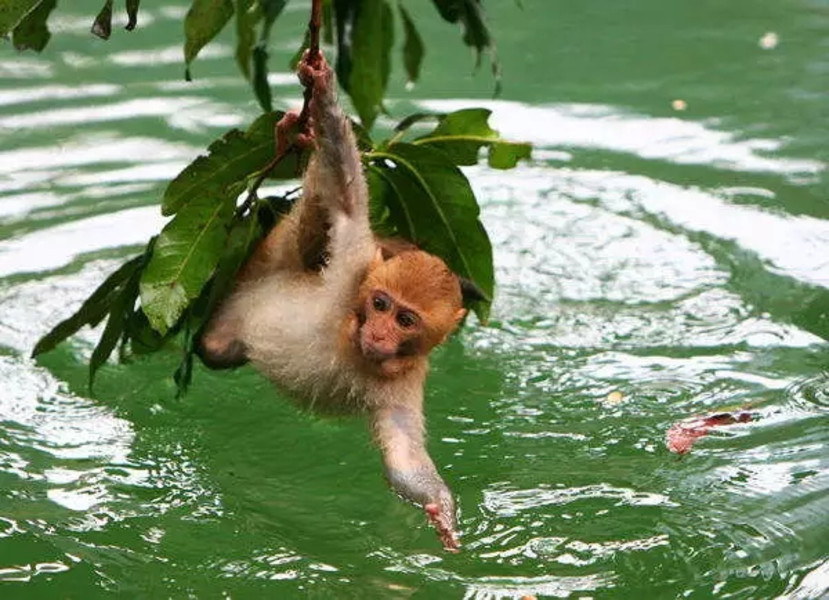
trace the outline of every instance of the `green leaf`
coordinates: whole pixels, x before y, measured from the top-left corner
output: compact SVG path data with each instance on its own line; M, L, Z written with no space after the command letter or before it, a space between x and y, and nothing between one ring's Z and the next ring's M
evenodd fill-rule
M437 127L431 132L416 139L413 143L417 145L427 145L440 149L446 153L455 165L474 165L478 163L481 147L488 147L489 165L494 168L507 169L515 167L518 160L531 158L531 144L505 141L487 124L492 111L487 109L473 108L461 110L441 116Z
M332 13L332 0L323 0L322 15L322 40L324 44L331 45L334 43Z
M117 291L109 310L109 318L100 338L91 356L89 364L89 389L92 390L95 375L97 371L107 360L121 338L130 315L134 309L138 296L139 288L140 270L136 269L129 278ZM144 256L140 257L143 263Z
M424 45L421 37L403 4L399 2L398 6L404 26L404 34L403 59L405 68L410 82L414 82L418 80L422 61L424 53Z
M107 40L109 39L111 32L112 8L113 0L106 0L104 5L94 20L91 30L92 33L102 39Z
M340 86L346 93L350 93L350 87L352 63L352 34L357 13L358 1L350 0L333 0L333 10L336 26L337 47L335 68L338 82Z
M488 163L491 167L498 169L509 169L514 168L517 164L518 160L529 160L531 157L532 146L528 143L520 143L502 142L500 143L493 143L490 148Z
M368 130L359 123L349 118L351 124L352 130L355 136L358 148L361 152L367 152L374 149L375 145L370 136Z
M373 191L385 194L383 200L389 208L390 217L399 231L425 250L442 257L456 273L472 280L491 298L493 294L494 280L491 244L480 220L478 204L467 179L442 151L428 147L399 143L382 152L375 152L369 155L372 177L383 177L383 185L374 187ZM482 321L488 319L489 302L478 302L473 307Z
M26 16L31 11L37 7L41 0L4 0L0 2L0 38L8 35Z
M185 317L182 337L181 360L175 372L173 377L177 387L176 394L177 399L181 398L187 391L192 380L192 370L194 349L194 345L201 325L201 321L193 316L193 312L191 308Z
M169 331L163 336L153 329L145 313L139 308L131 313L127 320L123 339L130 342L130 351L137 355L149 354L162 348L172 335L173 331Z
M376 233L389 237L401 237L414 241L416 237L416 230L410 214L403 199L406 192L406 182L384 168L369 163L366 173L370 196L369 213L372 229Z
M253 213L240 220L235 221L229 233L223 254L217 266L209 293L209 297L206 307L208 314L216 306L221 299L227 295L234 281L234 277L264 233L260 225L257 214Z
M103 282L81 306L78 311L58 324L37 342L32 352L32 358L50 351L63 341L67 339L86 325L96 326L110 310L112 304L123 284L139 270L143 262L143 255L134 258L122 265Z
M408 239L412 237L400 231L392 220L387 203L395 198L393 187L383 171L370 164L366 168L366 177L369 190L369 218L372 232L382 237L403 237Z
M267 39L270 34L270 30L273 24L282 12L288 0L259 0L264 17L264 27L260 37L260 39Z
M245 181L249 177L266 166L274 155L274 127L284 113L278 111L261 115L245 133L235 130L231 130L209 146L207 156L199 156L178 175L167 187L162 203L162 214L167 215L175 214L190 202L207 192L221 195L231 186ZM292 178L296 176L297 161L295 157L286 157L271 176L279 178Z
M236 24L237 44L235 54L236 61L242 73L247 80L251 80L251 61L252 53L255 42L255 26L261 18L262 14L259 8L259 4L253 0L236 0L236 6L235 10L236 18Z
M56 0L43 0L35 9L28 13L25 17L14 29L12 35L12 42L15 48L20 51L28 49L40 52L44 49L50 39L51 35L47 26L47 20L49 15L56 5Z
M253 70L252 81L255 94L263 110L267 112L272 110L272 99L268 77L267 61L269 57L268 47L270 32L274 22L282 12L288 0L259 0L264 19L258 42L253 50Z
M232 0L194 0L186 15L184 24L185 36L184 56L186 65L186 78L190 81L190 65L202 48L214 38L224 27L233 15L234 11Z
M492 37L486 25L481 0L432 0L443 19L451 23L460 23L463 28L463 42L476 50L477 64L480 64L482 53L488 49L491 53L491 69L496 82L495 96L500 92L500 67L496 57L495 48Z
M251 252L263 233L256 214L251 214L241 220L234 222L227 239L224 251L215 270L215 274L209 286L204 289L199 297L188 309L185 314L182 341L182 357L173 377L177 387L177 398L185 394L192 380L192 371L194 347L200 333L214 309L227 294L234 282L234 277Z
M300 46L291 58L288 65L291 71L296 71L300 61L305 52L310 46L310 32L306 30L303 40L302 44Z
M491 35L484 21L483 9L479 0L432 0L444 20L453 23L461 23L464 29L463 40L469 46L475 48L479 55L483 51L491 46L492 42Z
M359 5L351 36L351 69L349 75L347 90L364 126L370 129L381 109L390 71L390 53L393 42L393 15L387 0L359 0Z
M255 95L262 109L267 112L272 110L272 97L269 83L267 66L268 54L265 42L259 42L253 50L252 61L253 66L252 83Z
M404 132L417 123L426 120L439 120L445 115L441 113L415 113L406 117L397 124L394 128L395 132Z
M175 218L165 226L158 238L152 256L141 277L140 290L142 308L154 329L163 334L177 323L183 312L200 293L212 274L220 258L227 236L227 226L233 217L236 197L205 193L192 200L178 212Z
M124 29L131 31L136 27L137 23L137 15L140 3L140 0L126 0L126 9L128 17L128 22Z

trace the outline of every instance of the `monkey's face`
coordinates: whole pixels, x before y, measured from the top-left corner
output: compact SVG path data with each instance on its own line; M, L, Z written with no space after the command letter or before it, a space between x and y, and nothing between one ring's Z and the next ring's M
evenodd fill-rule
M392 376L408 370L414 363L415 358L426 353L422 343L424 323L417 311L401 302L384 289L374 289L368 294L358 313L358 329L356 342L362 355L371 366L383 375Z
M421 251L406 251L387 260L378 252L359 290L356 311L357 327L352 339L357 349L373 371L385 376L394 376L410 369L422 361L433 347L441 343L454 328L466 312L461 305L461 294L458 279L439 258Z

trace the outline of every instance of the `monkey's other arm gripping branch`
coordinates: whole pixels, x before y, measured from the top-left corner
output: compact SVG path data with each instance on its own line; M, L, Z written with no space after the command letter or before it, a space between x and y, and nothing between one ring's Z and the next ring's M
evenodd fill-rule
M276 149L274 158L263 168L250 188L246 199L238 208L236 212L237 216L242 216L250 209L257 198L258 189L274 169L292 152L300 152L311 144L311 138L309 122L310 106L313 95L313 82L300 79L304 88L302 109L298 115L294 112L287 112L277 124L275 128ZM318 63L321 55L319 51L319 33L321 26L322 0L312 0L311 15L308 26L310 37L310 43L308 51L304 54L299 66L305 63L314 66Z
M292 152L300 152L310 144L311 137L307 116L307 107L310 103L311 95L309 88L306 88L304 105L301 113L291 112L286 112L275 126L276 150L274 158L263 168L250 188L247 197L237 210L237 215L242 216L252 207L257 198L258 189L274 169ZM303 114L306 115L303 121Z

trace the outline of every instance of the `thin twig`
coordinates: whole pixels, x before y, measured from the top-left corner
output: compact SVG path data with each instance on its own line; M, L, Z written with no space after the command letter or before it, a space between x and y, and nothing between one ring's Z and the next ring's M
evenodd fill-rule
M322 15L322 0L312 0L311 17L308 25L309 35L309 56L312 60L316 58L319 53L319 35L321 27Z
M257 191L267 177L289 153L295 149L295 144L290 144L284 151L277 154L260 173L252 185L247 196L241 205L236 209L236 216L241 217L249 210L258 198Z

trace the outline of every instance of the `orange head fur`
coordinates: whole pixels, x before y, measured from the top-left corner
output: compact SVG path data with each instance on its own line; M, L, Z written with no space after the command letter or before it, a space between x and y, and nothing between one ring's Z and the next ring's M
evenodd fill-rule
M380 252L372 263L359 291L357 308L358 326L353 341L372 369L385 376L393 376L409 370L427 355L432 348L444 341L466 313L462 306L462 298L459 280L440 258L419 250L409 250L384 261Z

